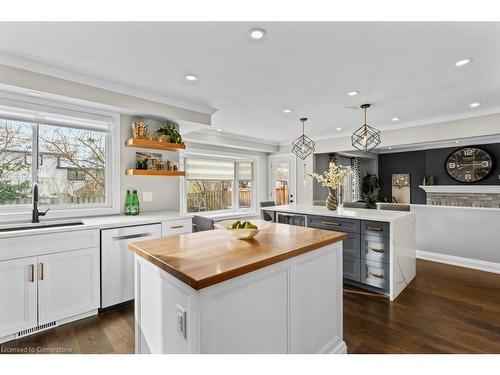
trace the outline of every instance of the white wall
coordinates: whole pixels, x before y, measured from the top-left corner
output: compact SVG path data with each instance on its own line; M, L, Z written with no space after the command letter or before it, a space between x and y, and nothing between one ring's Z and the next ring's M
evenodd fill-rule
M150 152L161 153L164 160L179 161L179 153L175 151L149 150L130 147L124 147L125 140L132 137L131 123L139 118L126 115L121 115L120 119L121 127L121 165L120 169L121 177L120 189L121 203L121 212L124 211L125 198L127 189L138 189L141 212L165 210L179 211L179 181L180 177L150 176L129 176L125 175L125 170L129 168L135 168L136 152ZM162 124L157 121L141 118L145 123L153 127L158 127ZM153 200L149 202L143 202L143 192L152 192Z

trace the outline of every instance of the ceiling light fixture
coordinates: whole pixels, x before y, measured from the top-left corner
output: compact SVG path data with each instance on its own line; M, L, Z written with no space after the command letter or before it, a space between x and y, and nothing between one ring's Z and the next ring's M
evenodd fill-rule
M223 130L219 128L218 130L217 128L217 132L221 132Z
M393 117L392 120L394 122L396 122L400 120L399 117Z
M458 60L455 64L456 67L461 67L466 65L472 62L473 60L473 58L463 58L465 59Z
M342 131L342 128L341 127L337 127L336 130L338 131Z
M482 104L479 102L474 102L470 104L469 105L470 108L475 108L480 106Z
M196 75L192 74L186 74L185 77L186 80L189 81L197 81L198 79L198 77Z
M351 91L346 94L349 96L355 96L360 92L356 91Z
M307 121L307 118L299 118L302 123L302 136L298 137L295 141L292 142L292 151L295 155L303 160L307 158L311 154L315 151L315 142L305 135L304 130L305 121Z
M371 150L378 146L381 142L380 131L372 127L367 125L367 110L370 106L370 104L364 104L360 106L364 111L364 123L361 127L354 131L351 137L352 145L354 147L363 153L367 153Z
M283 112L287 114L291 113L292 111L289 109L284 109Z
M250 30L248 34L250 39L255 40L260 40L264 38L266 34L265 30L261 28L254 28Z
M456 140L455 143L460 143L461 141L460 140Z

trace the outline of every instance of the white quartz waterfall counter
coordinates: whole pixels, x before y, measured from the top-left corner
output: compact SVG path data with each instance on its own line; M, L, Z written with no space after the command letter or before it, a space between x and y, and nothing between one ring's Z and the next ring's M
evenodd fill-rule
M344 281L370 290L389 295L391 302L406 288L416 275L416 239L415 216L412 212L365 209L346 209L340 208L334 211L330 210L323 206L297 204L267 207L261 209L270 218L276 222L337 231L347 233L348 237L343 243L343 273Z

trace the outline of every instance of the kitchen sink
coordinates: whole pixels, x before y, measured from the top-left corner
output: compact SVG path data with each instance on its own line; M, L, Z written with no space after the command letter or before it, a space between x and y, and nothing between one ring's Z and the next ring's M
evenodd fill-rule
M65 227L70 226L83 225L83 222L80 220L68 220L64 221L49 221L36 223L26 222L18 222L0 225L0 232L4 232L25 230L40 229L44 228Z

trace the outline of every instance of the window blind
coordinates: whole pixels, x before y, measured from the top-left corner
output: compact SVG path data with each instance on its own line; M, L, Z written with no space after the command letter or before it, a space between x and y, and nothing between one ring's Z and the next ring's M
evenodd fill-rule
M209 159L191 158L186 158L185 165L186 179L199 180L233 180L235 175L235 164L233 161Z
M237 175L238 180L253 180L253 162L245 161L240 161L238 162L237 163L237 171L238 177Z
M112 117L103 115L83 112L44 105L15 100L0 98L0 117L9 120L37 123L60 126L102 131L106 132L111 131L113 121Z

